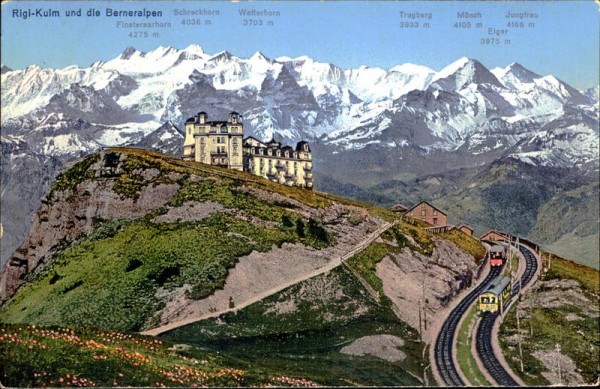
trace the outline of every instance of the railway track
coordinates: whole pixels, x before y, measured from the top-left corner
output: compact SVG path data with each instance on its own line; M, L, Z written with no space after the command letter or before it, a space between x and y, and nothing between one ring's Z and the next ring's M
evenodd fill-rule
M478 355L484 366L488 371L494 380L501 386L518 386L518 384L506 370L502 365L495 354L492 345L492 332L495 322L498 317L498 313L490 314L483 317L478 327L476 335L476 350ZM534 255L531 250L523 245L519 244L518 247L525 259L525 270L519 282L514 284L511 291L512 298L518 295L521 288L526 286L533 278L537 270L538 264Z
M455 337L459 322L468 309L482 291L487 288L490 282L501 273L503 267L492 267L486 278L475 288L453 309L448 317L444 322L441 328L435 343L434 357L437 368L446 386L465 386L464 382L460 376L453 357L453 341Z

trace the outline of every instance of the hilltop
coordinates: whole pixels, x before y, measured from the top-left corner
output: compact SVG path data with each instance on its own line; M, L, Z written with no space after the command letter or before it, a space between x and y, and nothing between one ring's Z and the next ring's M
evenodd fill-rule
M349 369L356 372L352 382L374 385L384 382L391 385L419 383L422 348L419 332L419 301L427 301L423 308L430 323L459 290L468 285L485 251L477 241L461 233L433 236L418 223L402 220L390 211L325 193L280 185L253 175L182 160L169 155L137 149L111 148L85 157L61 173L46 194L33 221L29 237L12 256L3 272L0 320L6 323L26 323L41 326L84 326L114 331L141 331L215 312L215 320L203 321L205 330L190 339L189 330L195 323L163 336L219 351L227 339L242 339L270 351L251 355L252 363L269 371L296 371L296 376L342 385ZM340 371L331 376L305 361L288 366L274 353L275 347L285 356L310 353L324 365L337 363ZM219 312L243 303L272 290L282 290L232 316L235 320L217 318ZM364 248L368 237L383 227L387 230ZM300 347L295 338L321 345L316 348ZM238 345L223 352L243 359ZM307 275L328 266L331 270L311 279ZM335 260L355 251L342 267ZM385 350L398 350L402 358L386 356ZM257 312L259 319L247 318L244 312ZM370 355L355 354L366 347ZM223 319L231 325L219 326ZM395 369L391 377L383 373Z
M219 302L205 298L224 288L232 293L257 292L277 285L304 272L324 266L331 259L345 254L388 220L395 218L391 212L327 194L277 185L248 174L181 160L167 155L135 149L109 149L84 158L60 175L43 200L43 204L36 214L29 238L10 259L2 279L3 300L11 297L25 279L30 281L3 309L15 321L27 321L42 324L87 324L115 330L138 330L150 328L173 317L185 318L187 305L190 311L222 309L228 302L225 295ZM404 229L413 246L431 256L434 243L421 229L405 224ZM451 286L440 291L440 300L453 292ZM412 236L425 236L426 242L420 245ZM246 277L253 277L257 285L247 284ZM93 313L85 302L94 299ZM224 285L228 275L234 280L230 285ZM453 245L456 258L461 251Z

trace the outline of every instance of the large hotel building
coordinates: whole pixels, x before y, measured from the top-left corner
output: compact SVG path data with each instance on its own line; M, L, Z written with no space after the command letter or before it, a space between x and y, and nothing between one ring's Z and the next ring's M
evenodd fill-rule
M240 115L236 112L230 112L228 121L208 121L206 112L200 112L185 122L185 138L183 150L183 159L224 167L235 170L246 171L279 183L297 187L312 188L313 184L311 151L308 143L304 141L297 142L296 147L284 146L274 140L265 143L252 137L243 138L243 125Z

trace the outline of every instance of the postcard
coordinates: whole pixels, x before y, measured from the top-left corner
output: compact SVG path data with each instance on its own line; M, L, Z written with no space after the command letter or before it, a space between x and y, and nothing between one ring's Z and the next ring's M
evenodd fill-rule
M598 1L33 1L2 1L0 164L0 384L9 387L59 387L438 386L503 386L598 385L600 335L597 328L599 281L599 120L600 14Z

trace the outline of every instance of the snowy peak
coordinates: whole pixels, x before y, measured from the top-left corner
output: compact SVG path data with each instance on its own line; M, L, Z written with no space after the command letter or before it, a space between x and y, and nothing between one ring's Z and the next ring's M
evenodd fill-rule
M587 98L574 88L551 75L548 75L535 80L535 84L540 88L545 90L550 93L555 95L559 99L564 102L568 101L572 103L579 104L584 104L589 101Z
M201 56L205 54L205 53L201 46L196 44L192 44L182 50L184 51L183 52L190 54L198 55Z
M140 52L133 47L129 46L123 51L119 58L123 60L128 60L134 56L136 54L141 54Z
M272 61L261 52L259 51L255 52L250 59L252 61L264 62L271 63Z
M463 57L447 66L434 76L431 84L434 88L449 91L458 91L466 87L471 84L487 84L502 88L503 86L492 72L491 72L482 64L479 61Z
M599 93L600 89L599 86L594 87L590 88L589 88L582 92L585 96L589 98L591 101L596 103L597 104L599 100Z
M457 60L443 68L442 70L437 73L433 81L440 79L446 78L454 74L469 64L470 59L466 57L462 57Z
M522 82L533 82L533 80L541 77L541 76L527 69L517 62L513 62L513 63L509 65L506 69L505 75L510 75L518 79Z
M398 65L390 69L390 72L394 72L406 74L425 75L434 74L435 71L425 66L410 63L406 63L401 65Z
M232 60L232 58L234 58L232 54L225 50L218 53L209 58L207 62L209 63L216 64L228 62Z
M508 89L530 89L535 80L542 77L541 76L527 69L520 64L515 62L504 68L496 68L491 71Z
M0 74L3 74L11 71L13 70L9 67L3 64L0 67Z

